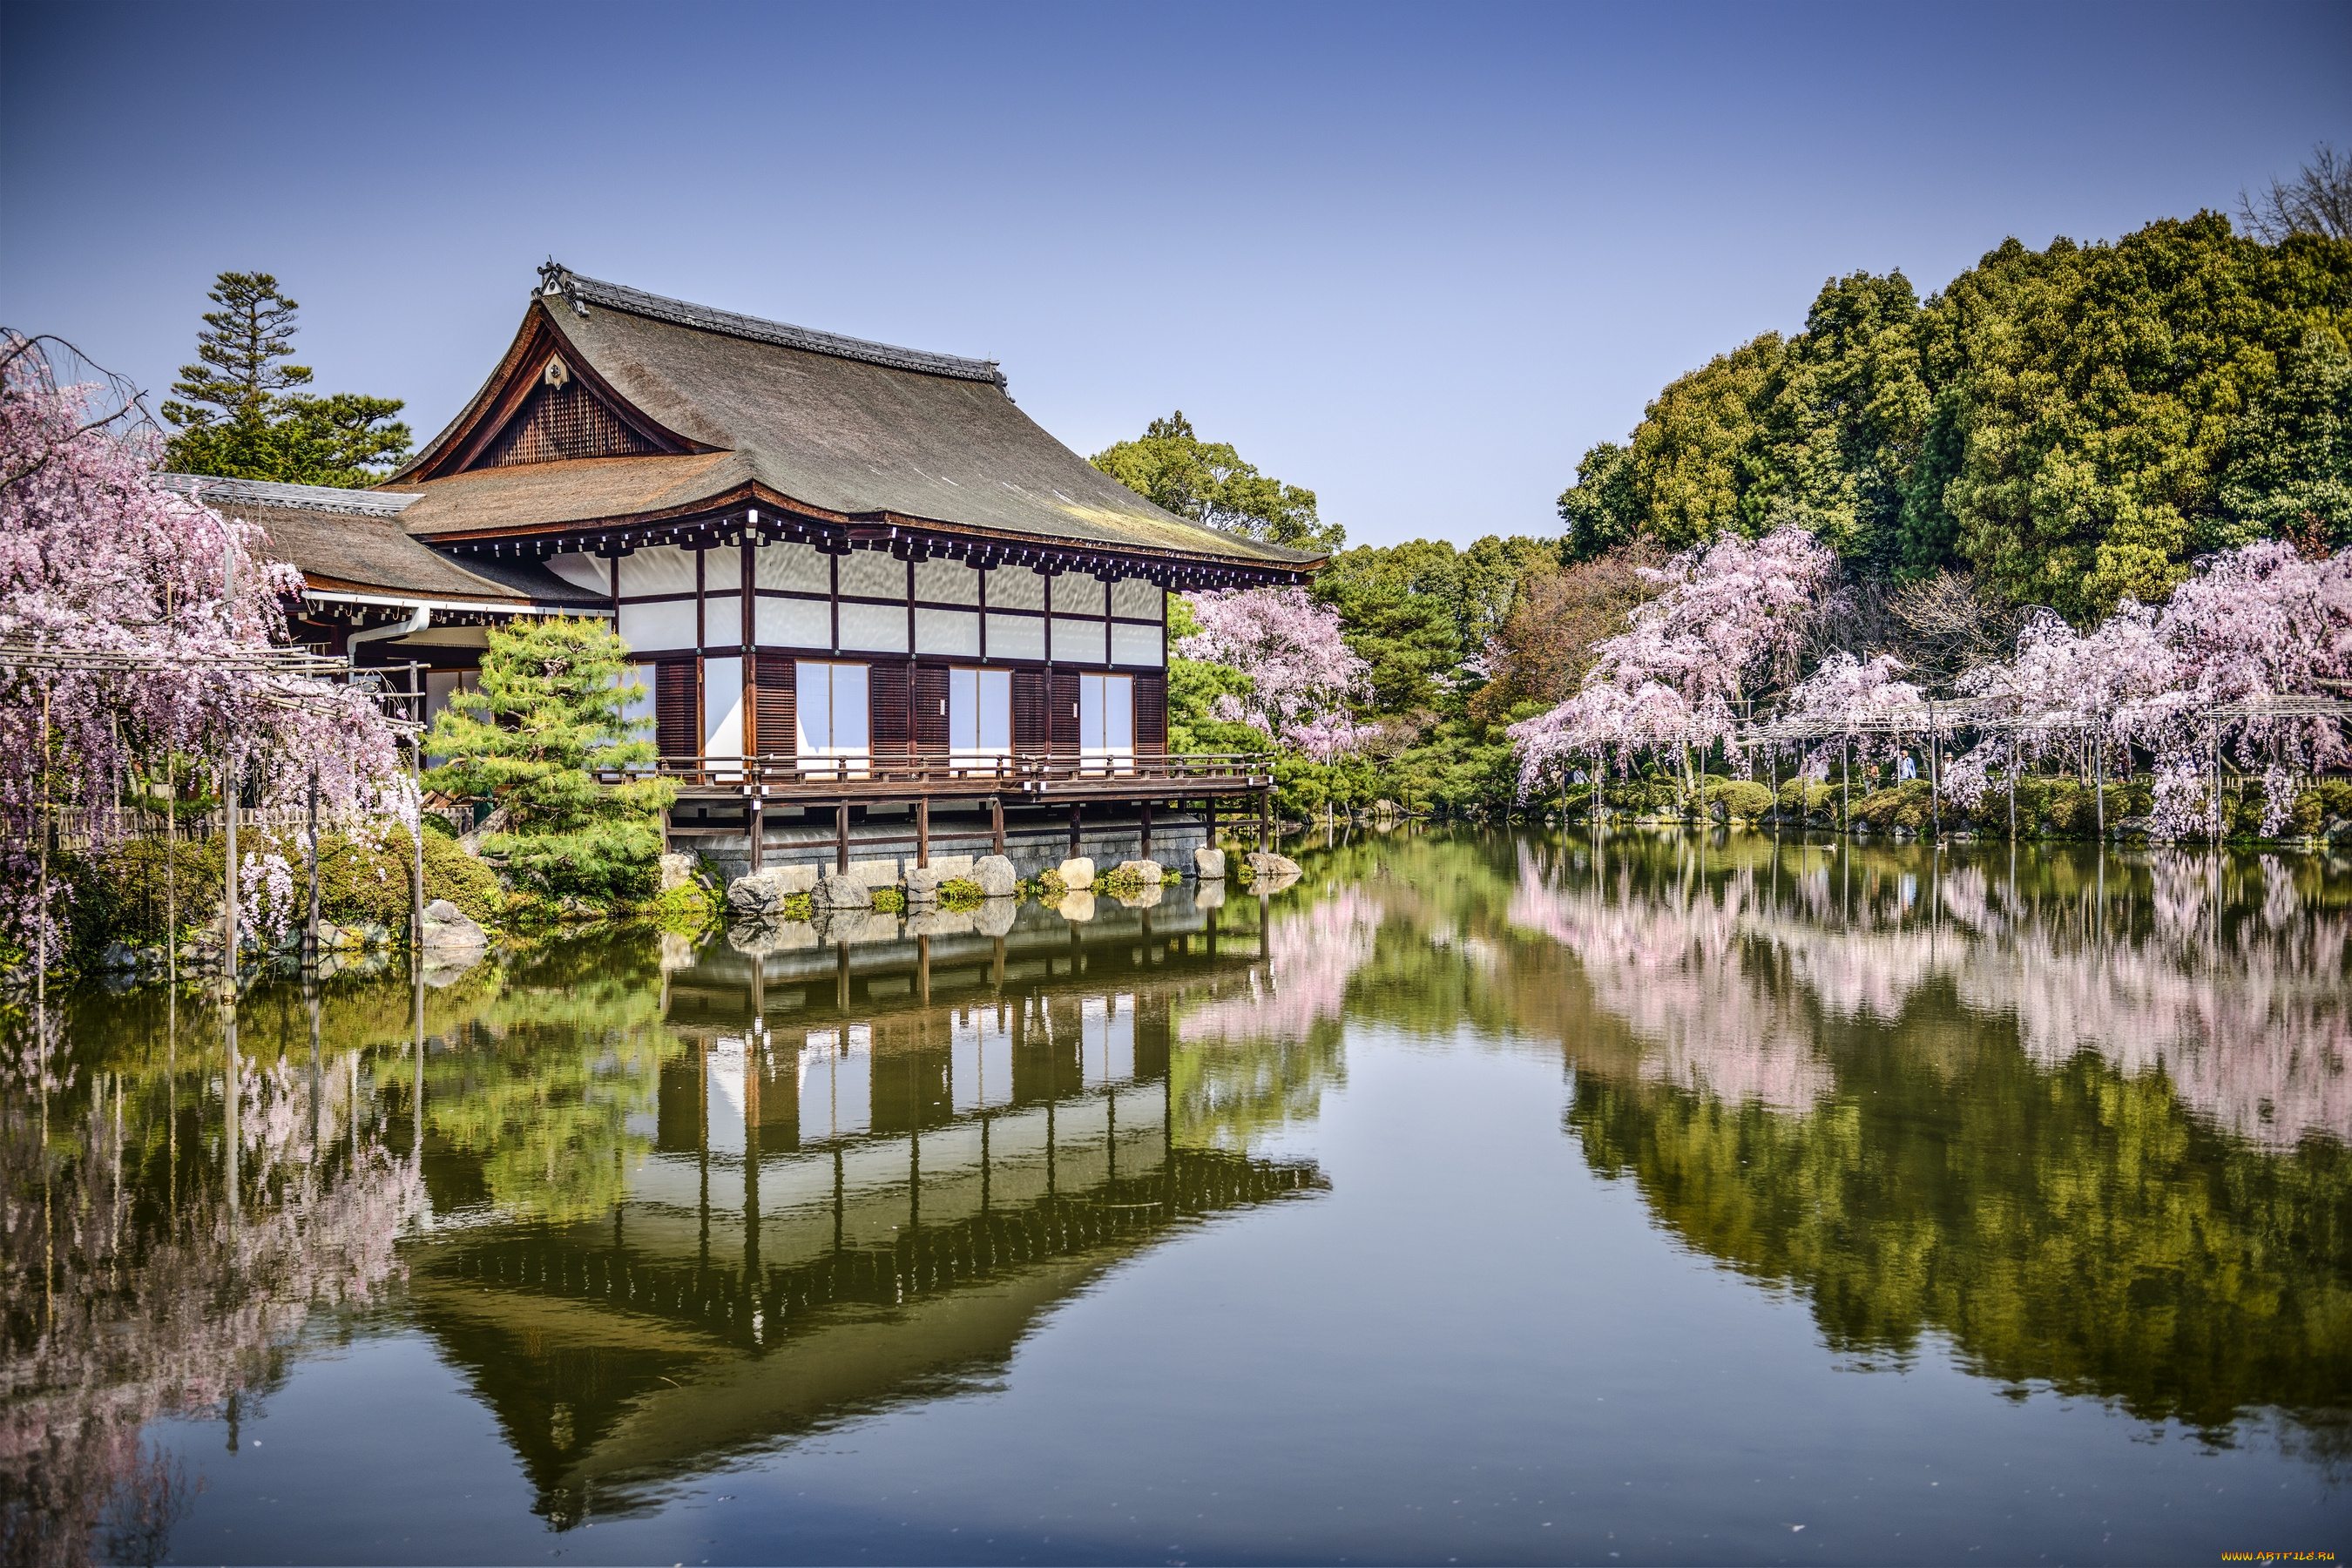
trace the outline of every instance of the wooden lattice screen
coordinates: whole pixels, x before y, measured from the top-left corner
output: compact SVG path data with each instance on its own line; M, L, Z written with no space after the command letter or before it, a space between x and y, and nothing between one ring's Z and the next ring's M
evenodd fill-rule
M908 753L910 705L909 664L906 660L877 659L869 667L869 716L871 752L876 757L904 757Z
M1051 745L1045 672L1041 669L1015 669L1011 675L1013 734L1013 746L1018 752L1032 753L1049 750Z
M699 698L697 666L692 658L665 661L656 666L656 713L657 751L663 756L693 756L700 753Z
M913 724L914 745L919 752L926 754L944 754L950 747L950 720L947 710L950 695L950 671L946 666L918 665L915 674Z
M1136 675L1133 681L1133 707L1136 754L1154 756L1165 755L1167 748L1167 682L1164 674Z
M581 382L575 380L560 388L540 384L526 400L522 408L484 451L475 467L512 466L577 458L639 455L656 452L660 448L625 423Z
M788 757L796 752L796 662L780 655L763 654L757 656L754 712L756 754Z
M1080 749L1080 675L1076 670L1057 668L1053 671L1052 690L1048 717L1051 729L1051 750L1057 756L1076 757Z

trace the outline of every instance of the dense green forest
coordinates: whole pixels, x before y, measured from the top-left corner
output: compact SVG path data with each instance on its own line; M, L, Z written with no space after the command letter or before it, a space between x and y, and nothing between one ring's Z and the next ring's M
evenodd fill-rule
M2006 649L2026 606L2046 605L2084 626L2127 598L2159 604L2201 554L2274 536L2315 554L2352 546L2352 243L2341 164L2324 157L2302 208L2159 220L2109 244L2057 239L2038 252L2011 238L1927 299L1903 273L1856 273L1824 283L1794 336L1765 331L1662 388L1626 439L1592 446L1558 503L1560 534L1343 548L1343 529L1318 517L1315 492L1262 476L1228 445L1202 443L1181 413L1096 457L1096 464L1173 510L1254 536L1334 551L1312 591L1370 668L1361 720L1378 730L1360 755L1324 768L1286 757L1276 764L1293 812L1391 798L1412 809L1475 815L1509 809L1516 780L1503 726L1552 706L1574 689L1590 660L1585 652L1654 591L1639 569L1728 531L1754 538L1794 521L1833 547L1847 568L1852 624L1828 632L1831 643L1896 655L1931 680ZM1244 726L1214 723L1207 707L1230 679L1179 662L1171 721L1206 750L1254 743Z
M1903 579L1970 568L2008 601L2047 605L2077 621L2108 612L2125 596L2160 602L2197 555L2267 536L2308 534L2335 546L2352 541L2352 431L2344 416L2352 389L2352 239L2301 233L2268 246L2211 213L2154 223L2108 246L2059 240L2037 253L2011 238L1924 303L1903 274L1854 274L1825 284L1793 338L1768 331L1667 385L1627 441L1591 447L1559 505L1569 557L1585 559L1641 536L1677 549L1727 529L1756 536L1784 521L1806 525L1859 570Z

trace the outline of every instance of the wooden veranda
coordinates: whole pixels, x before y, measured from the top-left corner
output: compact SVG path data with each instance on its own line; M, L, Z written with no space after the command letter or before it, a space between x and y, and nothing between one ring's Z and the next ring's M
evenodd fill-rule
M1055 753L1003 753L992 756L818 757L784 754L741 757L663 755L649 768L606 770L597 776L607 785L658 776L677 784L679 803L709 808L740 801L755 872L762 862L765 813L772 806L834 814L837 870L847 871L851 849L912 843L918 866L929 864L933 803L988 806L993 855L1005 854L1005 808L1067 806L1073 856L1088 805L1134 806L1139 812L1139 858L1149 858L1154 806L1198 807L1213 844L1221 805L1237 799L1256 807L1230 820L1255 828L1262 849L1271 834L1273 781L1267 759L1260 754L1233 753L1074 758ZM911 810L911 833L851 835L853 807L903 806ZM690 837L698 830L672 826L672 837Z

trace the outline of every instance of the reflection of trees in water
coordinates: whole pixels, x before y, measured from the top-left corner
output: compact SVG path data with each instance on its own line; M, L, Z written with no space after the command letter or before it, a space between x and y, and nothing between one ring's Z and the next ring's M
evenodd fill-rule
M1752 855L1707 868L1693 843L1632 844L1551 858L1525 848L1508 918L1573 950L1600 1009L1624 1020L1650 1050L1643 1072L1723 1098L1804 1110L1832 1086L1811 1041L1821 1020L1895 1023L1939 986L1970 1015L2011 1020L2029 1057L2053 1068L2090 1050L2129 1075L2162 1072L2183 1100L2222 1127L2280 1150L2313 1134L2352 1139L2352 1020L2347 1020L2347 916L2296 896L2287 867L2268 856L2219 889L2211 858L2161 851L2084 887L2015 884L1982 862L1939 862L1927 854L1851 857L1794 847L1780 869Z
M370 1080L353 1054L302 1061L240 1054L233 1068L208 1022L203 1048L184 1042L174 1068L163 1059L101 1068L99 1051L44 1053L32 1030L10 1045L0 1100L0 1239L11 1279L5 1308L7 1401L0 1415L0 1479L9 1561L86 1560L97 1528L110 1554L152 1561L163 1551L188 1483L180 1468L142 1447L141 1426L155 1415L226 1415L235 1426L241 1402L275 1383L284 1351L314 1307L363 1305L397 1272L393 1239L420 1203L415 1165L385 1151L365 1110Z
M1573 976L1550 961L1550 944L1517 950L1509 982L1530 1016L1554 1016L1579 1069L1569 1122L1596 1170L1636 1182L1653 1213L1705 1255L1757 1278L1801 1289L1832 1345L1865 1364L1906 1361L1924 1333L1943 1333L1978 1375L2108 1398L2145 1420L2179 1419L2221 1441L2250 1409L2288 1412L2287 1446L2337 1464L2352 1400L2352 1160L2343 1144L2345 916L2318 899L2278 897L2285 867L2248 862L2233 868L2216 900L2212 862L2158 855L2135 864L2030 866L2012 881L2002 859L1937 867L1931 854L1787 850L1775 877L1771 854L1634 839L1590 854L1525 851L1511 919L1574 952ZM1565 985L1589 989L1589 1008L1550 1001Z
M1340 1025L1351 976L1371 958L1383 911L1378 900L1352 887L1344 888L1305 907L1278 908L1263 930L1262 961L1200 999L1181 1003L1171 1068L1178 1134L1189 1144L1239 1149L1289 1122L1314 1120L1324 1087L1345 1081Z
M1704 1253L1756 1278L1801 1287L1832 1348L1862 1358L1906 1360L1923 1331L1948 1334L1964 1365L1985 1377L2113 1399L2144 1420L2179 1419L2218 1437L2248 1408L2272 1406L2318 1416L2352 1407L2352 1173L2340 1149L2321 1142L2284 1159L2213 1132L2185 1113L2159 1076L2127 1077L2088 1054L2053 1072L2012 1052L1977 1055L1958 1081L1900 1051L1846 1057L1837 1098L1801 1118L1671 1089L1581 1073L1568 1122L1599 1172L1635 1180L1656 1216Z
M503 1215L563 1221L603 1215L625 1198L627 1175L652 1152L652 1132L629 1129L633 1114L647 1128L657 1105L660 1066L686 1048L664 1022L659 949L646 941L620 939L569 943L537 953L503 973L503 986L483 998L470 1019L453 1025L427 1057L425 1108L428 1166L436 1209L487 1205Z
M1782 976L1750 973L1741 952L1754 889L1737 881L1718 891L1676 880L1646 898L1637 894L1629 868L1621 867L1609 883L1571 890L1544 881L1533 856L1523 848L1520 881L1508 914L1513 924L1550 937L1577 954L1596 1006L1623 1020L1649 1048L1640 1059L1641 1075L1737 1102L1753 1100L1781 1110L1806 1111L1832 1089L1832 1074L1815 1050L1814 1018Z

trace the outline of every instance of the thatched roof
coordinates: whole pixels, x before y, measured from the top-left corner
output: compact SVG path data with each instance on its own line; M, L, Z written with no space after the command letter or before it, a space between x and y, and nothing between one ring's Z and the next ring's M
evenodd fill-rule
M1282 570L1310 567L1321 557L1203 527L1163 510L1094 468L1020 411L993 363L890 347L722 312L581 277L551 264L504 362L462 415L388 483L422 498L402 516L409 532L452 541L507 531L662 521L742 503L836 522L901 525ZM545 412L565 400L561 419Z

